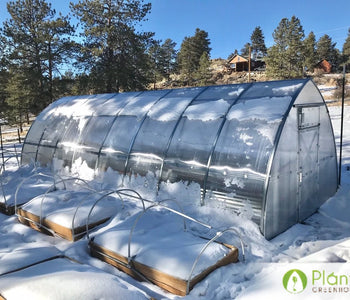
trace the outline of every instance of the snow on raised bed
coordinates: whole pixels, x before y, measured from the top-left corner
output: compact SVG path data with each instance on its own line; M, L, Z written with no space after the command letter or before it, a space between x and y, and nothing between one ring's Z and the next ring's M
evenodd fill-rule
M131 217L125 221L95 236L91 245L93 254L97 248L100 254L107 253L113 257L119 259L117 257L132 258L134 267L150 280L170 286L169 291L179 290L183 296L186 292L186 283L196 277L200 277L202 273L208 272L209 268L221 266L237 260L238 253L235 247L230 247L214 242L207 244L208 240L194 235L185 229L184 218L171 212L164 210L147 210ZM153 273L159 272L165 276L157 275L153 277ZM220 262L225 258L229 259L224 263ZM177 279L184 281L178 284ZM139 268L139 264L143 265Z
M60 235L66 238L74 240L76 238L73 233L80 233L85 231L85 227L91 210L89 225L102 223L117 213L122 209L121 198L110 196L103 197L105 193L100 193L83 190L79 191L57 190L49 193L37 196L21 207L19 211L20 219L22 221L21 216L25 216L35 223L40 222L40 216L43 225L53 230ZM65 234L67 228L72 232L72 236ZM97 202L97 203L91 212L93 205Z
M2 208L4 210L8 209L8 213L14 213L15 200L17 200L17 206L18 205L25 203L34 197L38 195L46 192L53 184L53 178L49 169L43 168L35 168L31 165L21 166L21 167L9 170L4 171L0 176L0 209ZM16 199L16 190L17 192L17 199Z

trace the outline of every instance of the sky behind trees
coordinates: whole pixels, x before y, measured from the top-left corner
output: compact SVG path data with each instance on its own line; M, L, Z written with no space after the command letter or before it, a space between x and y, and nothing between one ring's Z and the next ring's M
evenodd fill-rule
M336 47L341 50L347 36L347 32L350 27L350 20L349 16L350 0L335 0L331 2L327 0L295 0L291 1L271 0L252 0L248 2L233 0L149 0L152 4L152 9L147 21L143 23L141 30L156 32L155 38L165 41L168 37L176 42L179 48L185 36L192 36L197 27L208 32L212 50L211 58L226 58L236 49L240 51L245 43L249 42L251 34L256 26L260 26L265 37L266 46L270 47L273 43L272 33L282 18L289 18L294 15L300 19L306 36L311 30L315 33L317 41L322 35L327 34L337 43ZM75 3L79 0L51 0L52 7L65 15L70 12L69 2ZM0 0L0 24L8 17L6 10L6 0ZM76 19L72 18L73 24Z

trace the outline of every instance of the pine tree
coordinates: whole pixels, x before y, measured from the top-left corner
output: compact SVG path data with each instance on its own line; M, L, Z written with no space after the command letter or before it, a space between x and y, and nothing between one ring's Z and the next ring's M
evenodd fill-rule
M287 34L288 34L289 21L287 18L283 18L280 22L278 26L274 31L273 36L275 43L268 51L266 59L265 58L266 64L266 72L269 77L276 78L280 79L287 78L286 66L284 64L286 56L286 50L288 46L288 38Z
M163 68L162 72L163 76L167 78L169 81L169 78L170 74L174 72L176 68L177 52L175 49L176 45L176 43L170 39L166 39L164 43L161 46L161 64Z
M148 53L150 57L150 63L153 74L154 81L154 88L156 83L156 82L162 79L160 62L161 50L160 41L155 41L157 40L153 41L152 41L151 45L148 50Z
M24 107L34 113L41 111L44 107L54 99L53 89L53 73L59 70L60 65L70 56L70 46L72 42L68 39L74 29L70 24L67 17L60 16L55 18L56 11L51 9L51 5L44 0L15 0L17 1L8 2L7 7L11 19L5 21L1 32L6 42L6 53L10 75L14 75L18 72L28 77L18 76L14 76L11 80L11 87L17 86L20 89L29 89L31 92L22 91L26 97ZM14 107L19 106L14 102ZM8 103L11 104L9 99Z
M6 101L6 99L8 95L6 91L6 87L8 83L8 81L9 75L7 70L1 68L0 71L0 119L6 119L8 108Z
M347 37L345 42L343 46L342 52L343 56L344 60L343 58L345 64L348 65L350 64L350 27L348 30L348 37Z
M306 39L304 41L304 64L307 69L309 72L313 72L314 69L316 64L317 64L316 49L316 40L315 36L313 32L310 32Z
M174 72L176 64L176 56L177 54L175 49L176 43L171 40L172 39L168 39L162 44L160 44L160 41L153 41L151 46L149 48L148 53L151 59L152 67L154 71L154 78L155 82L164 78L169 80L170 74Z
M36 75L28 68L27 70L22 66L17 70L14 68L11 69L5 90L7 94L5 101L7 105L8 109L7 113L7 119L10 124L19 124L20 130L22 131L22 126L25 117L28 113L32 105L31 100L38 96L36 86L30 83L38 78L31 79L31 77Z
M139 24L144 20L151 8L151 3L143 4L143 1L137 0L81 0L76 4L71 4L71 8L82 24L84 31L85 40L82 49L82 54L80 62L90 74L90 80L95 92L117 92L121 90L129 90L144 89L151 79L150 72L150 64L149 57L146 52L153 33L138 33L135 26Z
M194 37L193 35L194 47L195 49L197 54L201 52L200 56L199 54L199 58L202 56L203 52L207 52L209 56L211 49L209 46L210 45L210 41L208 37L208 33L205 31L198 28L197 28Z
M299 77L303 75L304 60L303 51L303 46L304 32L299 19L293 16L289 23L289 31L288 33L289 45L286 51L287 56L289 65L288 69L289 73L288 78L294 78Z
M198 86L205 86L211 83L212 73L210 69L211 64L210 59L210 58L207 52L203 52L203 53L200 58L199 65L199 67L195 75L195 79L197 87Z
M70 92L71 90L71 94L76 95L87 94L91 94L93 91L93 87L91 86L91 82L89 74L83 72L74 76L74 78L72 86Z
M318 40L317 45L317 57L319 61L324 59L326 60L330 60L331 56L332 49L335 45L332 42L331 37L326 34L325 34Z
M266 72L269 77L281 79L294 78L302 76L304 60L303 55L303 44L304 32L299 19L293 16L290 20L283 18L274 32L273 36L275 43L268 51L267 57L265 59L267 67Z
M263 57L266 56L267 52L267 48L266 48L264 36L260 26L257 26L254 30L251 36L251 50L252 56L255 60L259 57Z
M0 119L5 119L6 111L7 107L5 101L7 94L5 90L9 76L8 73L6 66L5 47L5 41L4 37L0 35Z
M199 61L194 52L193 42L193 38L189 37L185 37L181 45L181 47L178 56L178 60L179 70L183 80L190 82L193 78L193 74L195 73Z
M241 55L247 57L249 57L249 51L250 51L249 49L251 48L251 44L250 43L246 43L242 49L241 50Z
M178 54L178 62L180 74L182 75L183 79L188 84L192 84L194 78L199 66L200 59L205 51L210 56L210 41L208 37L208 33L203 30L197 28L194 36L190 37L185 37L181 45L180 50Z
M336 49L336 43L333 43L331 37L326 34L325 34L318 40L317 45L317 57L319 61L323 60L324 59L328 61L332 64L333 69L336 70L338 66L340 58L339 50Z
M0 70L2 70L6 68L7 61L6 52L6 39L2 34L1 27L0 30Z
M55 91L54 80L54 73L60 73L60 67L67 62L70 62L72 57L74 57L73 53L77 51L78 47L77 43L71 40L72 35L75 30L70 24L68 17L64 17L61 15L56 19L49 20L45 22L44 27L42 42L45 46L42 58L45 62L45 71L48 81L48 94L50 98L49 101L51 102L60 95L60 91Z

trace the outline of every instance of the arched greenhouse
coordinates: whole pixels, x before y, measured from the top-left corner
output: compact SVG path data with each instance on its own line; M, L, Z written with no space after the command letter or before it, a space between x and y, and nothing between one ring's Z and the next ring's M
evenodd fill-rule
M333 132L327 108L321 95L314 83L309 79L292 80L151 91L65 97L48 106L37 118L26 137L22 153L22 165L34 161L44 165L50 164L54 159L69 167L78 159L85 161L90 168L104 171L110 168L124 176L131 173L143 176L150 172L161 182L193 181L200 184L203 198L192 201L200 201L204 205L209 201L220 201L233 208L239 208L248 203L252 207L257 221L264 236L269 239L312 214L337 190L337 158Z

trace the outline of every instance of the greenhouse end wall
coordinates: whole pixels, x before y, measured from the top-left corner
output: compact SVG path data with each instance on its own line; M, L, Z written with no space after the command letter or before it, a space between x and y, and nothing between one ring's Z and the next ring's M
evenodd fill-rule
M321 95L312 81L305 79L263 82L153 91L66 97L58 100L49 106L39 115L29 131L23 147L22 163L27 164L33 161L50 166L54 160L62 167L71 168L77 160L85 161L88 167L94 170L105 171L109 169L118 172L123 178L131 174L146 175L153 174L159 185L163 182L193 181L199 183L202 190L202 198L192 200L205 205L208 201L219 201L238 211L248 203L254 210L254 218L267 238L271 238L309 215L336 191L337 164L333 132L327 109ZM301 156L300 146L306 147L303 151L309 155ZM315 143L307 145L309 139Z
M271 238L287 229L298 222L303 221L312 214L328 199L337 191L337 164L336 149L332 126L327 108L321 95L312 81L308 81L297 97L287 117L277 145L272 164L266 197L263 222L261 228L266 238Z

